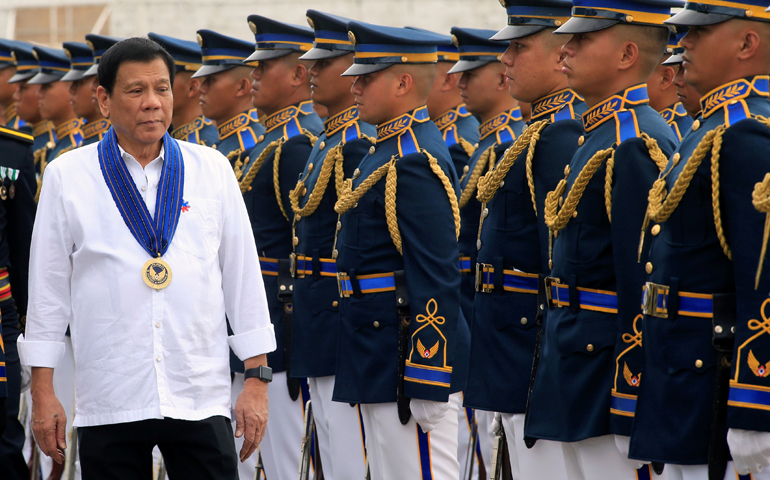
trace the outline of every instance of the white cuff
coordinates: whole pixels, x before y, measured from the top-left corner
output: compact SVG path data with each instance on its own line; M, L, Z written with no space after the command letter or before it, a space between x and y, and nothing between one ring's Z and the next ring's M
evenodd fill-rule
M32 367L39 367L56 368L65 352L65 346L64 342L39 341L27 341L22 333L17 340L18 353L22 365Z
M266 327L248 332L234 335L228 337L228 342L233 351L239 359L244 360L276 350L276 342L273 325L271 324Z

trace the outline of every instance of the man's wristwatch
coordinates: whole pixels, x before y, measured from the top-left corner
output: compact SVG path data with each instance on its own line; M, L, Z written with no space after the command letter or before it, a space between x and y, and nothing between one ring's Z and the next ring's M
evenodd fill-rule
M245 379L253 378L254 377L266 383L270 383L273 377L271 368L266 366L260 366L257 368L253 368L245 370L244 375Z

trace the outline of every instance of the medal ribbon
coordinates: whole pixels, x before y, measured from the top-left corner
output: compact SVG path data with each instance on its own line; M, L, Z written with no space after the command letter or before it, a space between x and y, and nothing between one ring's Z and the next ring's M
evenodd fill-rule
M98 145L99 163L108 188L127 226L136 240L153 257L161 257L168 249L178 224L182 203L184 179L184 163L178 143L166 132L163 138L165 155L157 193L154 220L150 214L122 158L114 129L110 128Z
M21 170L8 168L8 178L12 181L10 182L15 182L17 179L20 172L20 171Z

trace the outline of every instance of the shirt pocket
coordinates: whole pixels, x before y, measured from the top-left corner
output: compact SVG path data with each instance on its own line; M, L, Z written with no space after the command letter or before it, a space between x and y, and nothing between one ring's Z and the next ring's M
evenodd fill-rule
M374 194L365 194L359 201L357 206L341 218L345 229L345 233L343 241L345 247L357 250L368 250L373 248L375 244L378 229L383 223L381 218L384 218L384 205Z
M191 198L186 199L172 243L184 251L198 258L207 259L217 254L221 238L221 223L222 217L220 200Z
M674 212L671 217L665 224L666 228L670 230L670 235L665 237L671 246L693 246L701 244L706 238L706 232L709 222L713 222L713 211L705 205L703 199L705 193L701 188L701 182L697 175L692 180L678 207Z

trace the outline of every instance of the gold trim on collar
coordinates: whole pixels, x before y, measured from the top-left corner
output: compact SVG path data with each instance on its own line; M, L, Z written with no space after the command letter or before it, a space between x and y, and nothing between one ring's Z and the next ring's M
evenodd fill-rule
M324 123L324 130L328 138L348 125L358 120L359 118L357 107L353 106L328 119Z
M465 106L465 104L461 104L449 110L440 115L434 122L439 130L443 133L443 131L455 123L462 116L458 113L460 109Z
M701 99L703 118L707 118L720 108L731 102L739 100L747 97L753 92L761 96L768 97L768 81L770 81L770 76L762 75L758 75L749 80L742 78L721 86L704 95Z
M220 141L225 139L249 124L249 118L248 112L244 112L239 114L223 123L221 126L218 126L218 132Z
M533 122L546 115L560 110L565 105L573 103L577 100L583 100L574 92L568 88L553 93L534 102L532 102L532 120Z
M299 106L292 105L281 110L267 117L263 120L263 124L265 127L267 133L285 124L292 119L297 117L300 111Z
M49 134L53 131L54 127L52 122L48 120L42 120L42 121L32 126L32 133L34 137L38 137L47 134L51 135Z
M62 124L55 128L55 132L58 139L60 140L69 135L80 129L83 124L81 118L75 118Z
M186 124L174 129L171 133L172 137L179 140L183 140L191 134L202 129L205 124L205 120L203 116L199 116L192 121Z
M490 120L480 125L479 130L480 140L484 139L501 128L508 125L512 121L517 121L523 119L519 107L515 107L515 108L502 113Z
M97 135L99 135L107 131L111 127L111 122L107 119L102 118L92 123L85 124L82 128L83 138L88 139Z

